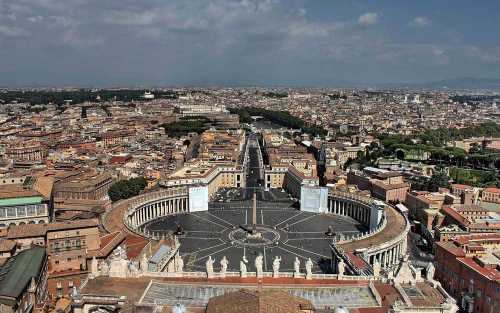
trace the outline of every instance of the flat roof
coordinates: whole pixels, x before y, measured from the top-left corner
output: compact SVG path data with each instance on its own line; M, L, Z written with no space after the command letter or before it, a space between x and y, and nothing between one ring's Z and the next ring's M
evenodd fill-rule
M42 202L43 198L44 197L38 196L33 196L31 197L24 197L12 198L0 199L0 206L8 206L19 205L34 204L38 204Z

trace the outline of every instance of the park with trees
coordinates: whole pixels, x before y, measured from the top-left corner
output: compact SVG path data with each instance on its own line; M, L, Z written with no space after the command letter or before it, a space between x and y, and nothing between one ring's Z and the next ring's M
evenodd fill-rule
M138 195L144 190L147 185L147 180L143 177L139 177L137 178L133 178L126 180L120 180L112 184L108 191L108 195L110 199L114 202L123 199L127 199L134 196Z
M459 129L452 129L442 128L431 130L427 130L422 133L408 136L397 134L392 135L386 134L377 135L380 145L374 142L365 148L365 152L360 152L355 160L350 160L345 164L346 168L356 164L362 167L369 166L376 166L379 159L396 159L417 162L425 164L436 165L440 168L448 168L448 171L438 170L432 178L421 177L412 179L412 187L418 190L426 190L435 191L439 187L446 187L445 181L452 181L456 183L468 184L480 187L495 186L500 187L499 171L500 167L500 151L486 148L482 145L473 145L468 152L462 149L446 145L450 142L475 137L491 137L496 138L500 137L500 126L495 123L485 123L480 125Z

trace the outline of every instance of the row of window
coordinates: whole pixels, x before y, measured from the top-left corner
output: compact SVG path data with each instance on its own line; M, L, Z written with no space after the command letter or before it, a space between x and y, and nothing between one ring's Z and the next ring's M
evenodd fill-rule
M85 243L86 243L84 239L72 239L74 240L66 239L68 240L53 241L49 243L50 248L55 252L59 252L82 249L82 247L85 247Z
M12 218L32 216L43 215L47 215L47 209L45 204L41 205L32 205L18 206L4 207L0 207L0 218Z
M79 256L75 259L70 257L66 258L67 263L68 262L71 262L73 260L81 260L82 258L82 256L81 255L77 255ZM57 265L61 264L60 263L60 260L56 260L53 262Z

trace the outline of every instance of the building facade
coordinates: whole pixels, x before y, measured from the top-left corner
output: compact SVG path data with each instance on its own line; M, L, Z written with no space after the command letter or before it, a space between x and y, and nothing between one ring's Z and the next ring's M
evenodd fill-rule
M492 234L480 234L457 236L453 241L441 242L436 243L436 276L443 286L457 301L463 312L472 313L489 313L500 312L500 253L500 233Z

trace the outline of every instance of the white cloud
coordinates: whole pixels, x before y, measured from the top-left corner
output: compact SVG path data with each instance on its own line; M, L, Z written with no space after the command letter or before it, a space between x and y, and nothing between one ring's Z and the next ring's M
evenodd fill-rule
M432 67L460 64L462 60L472 60L471 64L500 64L500 49L484 47L462 49L460 42L441 41L429 36L427 40L419 37L417 43L412 43L411 35L402 42L389 31L373 26L381 22L382 13L364 9L364 14L340 18L318 18L315 11L307 7L291 6L289 2L304 3L300 1L278 0L217 0L197 1L175 0L71 0L7 0L10 4L4 11L2 5L5 0L0 0L0 53L7 56L0 60L0 66L27 60L26 67L42 57L48 60L43 66L60 69L60 79L71 78L86 80L100 79L87 65L92 64L111 80L118 76L126 82L161 80L159 82L192 83L246 81L267 82L296 77L300 80L316 79L327 82L333 72L345 73L343 79L357 79L352 70L361 68L376 81L381 68L401 76L415 68ZM412 17L406 22L414 28L433 24L429 17ZM41 72L35 73L25 69L25 77L37 76L46 79ZM75 70L68 70L60 66L61 58ZM72 53L68 53L66 49L76 49ZM15 40L15 44L3 44ZM388 24L395 21L383 21Z
M373 25L377 23L379 18L379 17L378 13L373 12L369 12L359 16L358 21L359 24L364 25Z
M429 18L423 16L419 16L414 18L411 24L418 27L425 27L431 25L432 22L431 21Z

